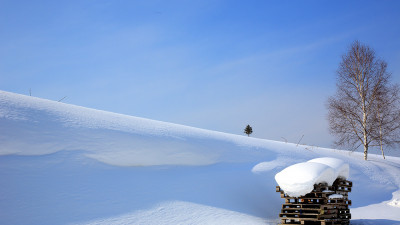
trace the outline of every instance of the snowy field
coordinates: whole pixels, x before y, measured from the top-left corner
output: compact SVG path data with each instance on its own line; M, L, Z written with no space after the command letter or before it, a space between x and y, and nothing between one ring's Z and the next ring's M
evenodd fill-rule
M283 201L275 190L275 175L290 165L321 157L333 157L343 160L350 168L349 180L353 181L353 188L349 196L352 201L352 224L400 225L400 158L388 156L385 161L378 155L369 155L369 160L364 162L362 154L279 142L217 132L107 112L26 96L0 91L0 224L16 225L21 224L164 224L168 225L185 224L238 224L259 225L277 224L279 212Z

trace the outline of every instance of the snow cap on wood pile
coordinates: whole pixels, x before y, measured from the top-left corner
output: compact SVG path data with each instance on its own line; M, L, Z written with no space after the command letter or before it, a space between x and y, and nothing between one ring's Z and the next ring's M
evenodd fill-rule
M342 160L335 158L323 157L325 158L318 158L307 161L307 162L295 164L288 167L283 170L275 175L275 179L282 190L288 195L292 197L299 197L311 192L313 190L314 184L327 183L330 187L336 179L339 178L347 179L349 176L349 165Z

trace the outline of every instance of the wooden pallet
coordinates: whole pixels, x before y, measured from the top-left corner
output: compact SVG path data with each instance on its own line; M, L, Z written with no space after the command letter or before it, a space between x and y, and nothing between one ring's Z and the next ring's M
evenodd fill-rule
M346 225L350 224L351 215L349 208L351 204L351 200L348 199L348 193L351 192L352 184L353 182L341 179L337 179L331 187L324 183L314 185L313 191L303 196L295 197L288 196L278 185L275 192L279 192L281 196L285 201L280 212L279 216L281 219L280 225L291 224L298 224L311 225L315 224L320 225ZM342 198L330 198L330 196L334 194L339 194L343 196Z

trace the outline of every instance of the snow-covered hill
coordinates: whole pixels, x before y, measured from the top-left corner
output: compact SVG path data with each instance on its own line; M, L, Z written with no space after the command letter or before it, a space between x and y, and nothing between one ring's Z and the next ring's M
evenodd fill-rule
M353 203L351 210L353 224L400 224L400 158L388 156L386 161L375 155L369 155L369 161L364 161L359 153L290 144L223 133L107 112L26 96L0 91L0 224L194 224L276 224L282 201L275 191L275 174L291 164L302 162L318 157L331 157L340 158L350 165L350 178L355 186L349 196Z

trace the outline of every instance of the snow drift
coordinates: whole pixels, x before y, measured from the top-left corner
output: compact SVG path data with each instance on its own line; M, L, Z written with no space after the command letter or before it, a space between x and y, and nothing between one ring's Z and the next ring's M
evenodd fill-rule
M161 224L165 225L186 224L277 224L282 200L275 190L275 174L291 165L308 161L323 171L328 171L326 176L344 176L348 174L353 182L351 211L354 224L379 224L390 225L399 224L400 218L399 196L400 190L400 158L388 156L386 161L375 155L369 155L369 161L364 161L362 154L252 138L135 117L86 108L47 100L0 91L0 220L2 224L24 225L29 224ZM328 157L342 160L345 164L336 164L334 159L323 159L326 165L311 159ZM346 164L351 166L351 171L346 170Z
M87 156L108 164L120 166L180 165L208 165L223 161L244 161L258 156L256 151L251 152L237 151L236 146L247 146L251 143L258 145L265 140L254 140L241 136L228 134L185 126L97 110L26 96L0 91L0 117L2 124L1 136L0 155L38 155L49 154L61 151L72 151L81 150L85 151Z

